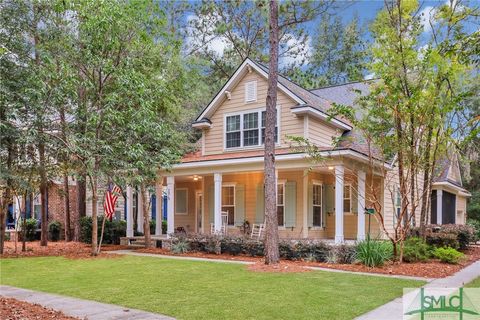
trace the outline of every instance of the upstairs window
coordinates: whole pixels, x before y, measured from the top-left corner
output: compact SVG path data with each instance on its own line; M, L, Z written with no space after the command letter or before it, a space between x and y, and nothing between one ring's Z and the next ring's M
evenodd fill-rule
M257 100L257 82L255 81L250 81L245 84L245 102L253 102Z
M225 119L225 149L231 149L243 147L254 147L263 145L265 140L265 129L266 113L263 109L262 111L246 112L233 115L227 115ZM278 143L278 114L277 112L275 131L275 143Z
M259 144L258 118L258 112L253 112L255 113L250 113L244 114L243 126L244 146L255 146Z
M241 145L240 115L237 115L233 116L228 116L226 119L226 148L231 148L240 147Z

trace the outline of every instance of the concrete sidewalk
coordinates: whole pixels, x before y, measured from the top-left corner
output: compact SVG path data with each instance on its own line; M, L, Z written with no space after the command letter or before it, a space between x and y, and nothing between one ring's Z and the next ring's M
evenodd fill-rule
M63 296L46 293L24 289L2 285L0 287L0 295L6 297L37 304L49 308L60 311L69 316L77 317L81 319L96 320L138 319L147 320L174 320L174 318L162 315L129 308L86 300Z
M428 283L423 287L427 288L457 288L462 286L480 276L480 261L478 261L461 270L451 276L434 280ZM381 320L385 319L394 320L402 320L403 312L402 296L369 312L361 316L356 318L356 320Z

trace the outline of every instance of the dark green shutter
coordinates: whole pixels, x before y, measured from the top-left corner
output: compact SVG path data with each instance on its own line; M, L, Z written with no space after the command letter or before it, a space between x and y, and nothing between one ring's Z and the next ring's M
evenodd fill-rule
M285 227L294 227L296 223L296 182L294 181L287 181L285 185Z
M214 187L212 184L208 189L208 199L209 215L209 219L210 223L214 223Z
M255 223L260 224L264 223L265 207L264 205L265 197L264 185L265 184L261 183L257 185L256 194L256 210Z
M334 213L335 209L335 190L333 185L325 185L325 203L326 213Z
M308 184L307 190L308 194L308 199L307 203L308 207L308 227L313 227L313 184Z
M245 186L243 185L236 185L235 188L235 225L238 226L242 226L245 220Z
M355 188L352 184L351 186L351 204L352 212L354 213L358 213L358 188Z

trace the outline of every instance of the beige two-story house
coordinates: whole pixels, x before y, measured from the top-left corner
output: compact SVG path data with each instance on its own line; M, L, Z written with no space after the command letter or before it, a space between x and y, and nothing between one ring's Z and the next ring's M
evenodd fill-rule
M364 239L369 229L373 237L384 235L378 216L382 216L386 230L393 230L397 209L398 188L393 168L391 164L372 157L364 140L346 119L329 118L328 111L332 103L350 104L354 100L358 90L368 90L368 84L356 83L309 91L280 76L278 82L276 142L277 198L278 226L280 238L291 238L334 239L338 244L347 239ZM160 193L163 187L167 190L168 234L180 227L189 232L207 233L219 231L223 223L228 225L227 234L240 234L246 220L251 224L264 222L264 185L263 181L264 125L268 70L263 66L247 58L219 92L201 112L193 124L193 128L202 131L198 151L187 155L168 172L161 172L157 189ZM291 136L304 137L317 146L323 160L315 164L304 151L292 147ZM369 220L364 209L373 206L374 201L378 212ZM455 196L464 199L468 193L457 185ZM464 223L464 211L455 213L456 222ZM341 137L342 143L334 143ZM160 203L162 197L156 197Z

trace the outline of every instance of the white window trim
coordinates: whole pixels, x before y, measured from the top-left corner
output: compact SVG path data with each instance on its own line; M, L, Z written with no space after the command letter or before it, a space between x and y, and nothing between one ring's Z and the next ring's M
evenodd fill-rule
M243 150L256 149L263 148L264 145L261 140L261 128L262 130L261 121L261 112L266 111L266 107L261 107L263 108L252 109L244 111L224 114L223 125L223 151L236 151ZM258 127L257 129L259 133L259 144L250 146L244 146L244 126L243 119L245 114L253 113L258 112ZM227 141L226 137L227 131L227 117L235 116L240 115L240 147L235 147L227 148ZM278 141L276 142L276 146L281 146L281 105L277 105L276 109L277 111L277 119Z
M282 230L286 228L285 225L285 217L286 219L285 212L285 203L286 197L285 199L286 192L285 188L286 184L286 180L282 179L283 180L277 180L277 187L276 192L278 192L278 185L282 185L283 187L283 205L282 203L283 209L283 220L284 224L282 225L278 225L278 228ZM278 207L278 194L276 197L276 207Z
M188 188L175 188L175 215L188 215ZM177 212L177 209L176 202L178 198L177 195L177 191L180 191L178 190L182 191L186 191L186 204L185 209L186 207L186 212Z
M346 198L345 195L345 191L343 197L343 201L348 200L350 201L350 209L349 207L347 212L345 206L344 209L344 214L353 214L352 209L353 204L352 203L352 189L353 189L351 184L346 184L345 183L344 188L348 187L349 189L349 198Z
M232 222L233 223L226 226L229 228L235 227L235 220L237 212L236 211L236 183L232 182L234 183L222 183L222 192L221 196L223 199L223 188L226 187L233 187L233 205L223 205L225 204L221 203L222 212L224 206L227 207L233 207L234 209L234 221Z
M326 229L323 227L324 223L323 218L324 220L323 213L323 200L324 202L323 195L323 183L315 180L314 181L313 179L312 184L314 186L316 185L321 187L320 200L321 198L320 208L321 214L320 219L321 225L319 226L313 226L313 216L312 219L312 225L311 230L321 230ZM312 200L312 206L316 206L313 203L313 199ZM312 209L312 215L313 213L313 207ZM313 190L312 188L312 192L313 193ZM313 194L312 194L312 198L313 196Z
M401 211L401 197L400 190L399 186L394 186L394 196L393 205L394 209L393 216L392 222L393 220L393 226L395 227L398 218L397 216L397 212L400 211ZM397 204L397 195L400 194L400 204Z
M254 81L249 81L245 83L244 98L244 102L247 103L252 103L257 101L257 80L252 80ZM254 84L254 93L255 99L251 100L247 100L247 89L249 84L253 84L252 83Z

